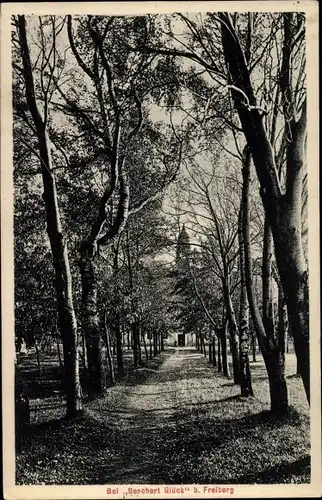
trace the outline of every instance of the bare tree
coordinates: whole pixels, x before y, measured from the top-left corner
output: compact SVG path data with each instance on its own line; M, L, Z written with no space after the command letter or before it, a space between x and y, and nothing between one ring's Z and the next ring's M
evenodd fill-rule
M231 193L228 195L228 187L219 187L220 183L216 178L215 167L211 173L204 171L199 165L193 170L189 169L189 175L193 183L194 188L190 188L194 197L202 207L202 213L196 211L193 207L196 207L195 202L191 202L191 210L194 215L198 231L206 238L213 262L212 266L217 277L221 282L228 321L231 348L232 352L234 381L236 384L240 384L239 341L239 332L232 297L233 286L232 283L232 273L235 266L238 255L237 241L238 229L238 223L234 222L234 216L238 222L238 212L234 204ZM202 221L207 221L205 226ZM197 191L193 191L195 187Z
M242 197L243 231L245 250L245 271L247 292L249 304L255 329L268 374L270 389L271 407L272 411L278 415L285 415L288 411L288 399L287 386L285 376L285 363L284 348L280 338L275 338L274 331L269 328L266 329L260 314L254 290L253 280L252 257L249 228L249 191L250 169L250 152L247 146L245 150L243 172L243 192Z

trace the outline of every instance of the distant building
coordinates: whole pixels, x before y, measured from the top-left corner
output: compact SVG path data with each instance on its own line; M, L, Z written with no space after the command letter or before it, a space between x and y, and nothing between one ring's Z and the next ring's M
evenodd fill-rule
M174 332L169 332L168 339L167 337L166 344L169 346L179 346L177 347L191 346L195 345L195 334L191 333L183 333L176 331Z
M176 265L180 267L182 260L188 256L190 252L190 239L185 227L184 223L178 237L176 255Z

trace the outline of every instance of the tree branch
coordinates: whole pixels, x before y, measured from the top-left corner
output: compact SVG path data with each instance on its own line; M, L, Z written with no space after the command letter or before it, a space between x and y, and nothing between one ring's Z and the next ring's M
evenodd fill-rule
M120 176L120 196L119 200L117 213L114 221L108 231L103 235L98 237L97 242L97 246L104 246L112 242L115 237L121 234L125 227L128 219L129 209L129 201L130 197L128 180L127 180L123 171L121 171Z
M72 16L68 14L67 19L67 30L70 46L74 55L78 63L78 64L85 73L90 77L93 82L95 82L95 76L94 74L88 66L84 62L76 48L76 46L74 42L72 28Z

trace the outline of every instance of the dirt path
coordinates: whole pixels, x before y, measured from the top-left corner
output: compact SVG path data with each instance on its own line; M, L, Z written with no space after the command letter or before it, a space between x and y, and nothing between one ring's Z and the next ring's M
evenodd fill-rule
M217 391L211 383L212 394L211 398L209 384L210 378L214 383L214 375L210 367L208 368L202 355L191 348L178 348L172 351L163 353L164 361L158 370L148 369L141 369L149 372L147 380L142 384L119 387L115 387L115 398L109 401L102 400L89 405L88 411L92 417L115 427L121 432L122 436L119 441L119 451L113 459L113 463L109 462L101 480L105 483L150 483L158 480L162 482L160 467L164 467L165 455L168 454L171 441L182 421L183 413L187 414L191 408L207 406L220 399L220 386L217 381Z
M164 352L161 356L161 363L158 369L142 369L141 371L147 378L141 383L137 381L131 384L121 384L112 389L107 397L88 406L91 416L116 431L117 443L110 446L114 450L100 466L100 470L95 472L94 482L106 484L126 483L137 484L169 483L186 475L189 483L189 468L196 459L203 463L204 458L218 452L221 460L227 461L227 466L233 462L225 442L231 443L240 434L240 439L246 443L248 434L262 425L260 418L253 421L249 411L249 404L256 415L269 408L265 402L254 398L252 402L246 402L239 395L241 390L227 379L216 375L203 356L193 348L186 347ZM202 468L207 477L207 470L203 464ZM235 425L242 427L236 432ZM234 475L233 467L229 474ZM216 471L209 472L210 477ZM216 482L221 482L220 475Z

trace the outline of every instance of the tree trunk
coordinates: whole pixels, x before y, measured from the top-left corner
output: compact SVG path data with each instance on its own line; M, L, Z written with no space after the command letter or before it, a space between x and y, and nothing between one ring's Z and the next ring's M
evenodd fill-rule
M56 340L57 350L59 365L60 369L63 365L62 358L61 359L60 345L59 340L60 340L58 335L56 332Z
M150 355L150 359L152 359L153 355L153 349L152 334L150 333L149 337L150 343L149 341Z
M262 266L262 281L263 313L263 321L266 331L269 336L274 336L274 316L273 312L272 289L272 271L273 249L273 239L271 229L267 218L265 218L264 231L263 251Z
M253 323L265 364L269 380L271 401L271 409L274 413L277 407L280 415L288 413L288 399L287 388L284 371L285 365L283 361L284 356L283 351L283 345L280 341L280 339L276 339L271 331L266 332L264 324L260 315L253 287L253 281L252 262L250 238L249 221L249 193L250 171L250 154L248 148L246 148L243 166L243 192L242 196L243 210L243 231L245 250L245 274L247 291L247 295Z
M136 323L136 330L137 344L138 358L138 362L139 366L140 366L142 362L141 349L140 331L140 327L138 323Z
M209 363L212 363L212 344L210 339L209 342Z
M301 375L308 400L310 403L310 378L309 345L309 307L308 284L308 276L304 260L300 256L303 251L299 242L295 243L296 238L292 237L284 237L277 236L278 244L275 243L276 255L283 250L285 244L291 245L294 261L294 266L292 270L289 265L286 266L284 262L280 262L279 268L285 296L291 329L294 341L294 345L298 363L299 371ZM296 254L298 250L298 259L296 259ZM284 258L287 259L284 249ZM287 234L292 230L286 230Z
M117 371L119 379L123 378L124 374L123 351L123 336L121 328L121 321L119 309L119 305L121 300L121 296L119 288L119 280L118 276L119 270L119 255L120 237L112 247L113 255L113 263L114 293L113 308L114 306L113 324L114 340L113 347L117 348L113 351L113 357L116 350L117 366Z
M134 367L137 368L141 363L141 357L140 338L139 327L138 322L137 309L134 298L134 286L132 268L131 256L129 242L129 232L127 229L126 234L126 243L125 247L126 251L128 267L129 285L131 301L131 312L133 317L131 325L133 344L133 357Z
M243 205L241 201L238 228L239 249L240 261L240 274L241 278L240 293L239 331L240 337L240 375L241 395L245 397L253 396L252 382L249 361L249 308L247 296L245 269L245 250L242 226L243 216L242 218Z
M278 324L278 337L280 341L284 346L284 351L288 352L288 326L287 309L282 286L281 280L278 280Z
M255 334L252 330L252 352L253 362L255 363L257 361L256 358L256 341Z
M234 384L240 384L240 367L239 352L238 329L234 309L232 302L231 297L228 281L228 278L226 278L223 283L225 304L228 318L229 330L230 337L231 343L231 348L233 367L233 376ZM224 349L223 351L222 351L224 356Z
M164 339L162 333L161 335L160 344L160 349L162 353L164 350Z
M227 340L226 327L222 327L220 330L221 347L222 355L222 365L223 375L228 377L229 378L230 378L230 374L228 361L227 350Z
M138 353L136 336L135 331L135 326L134 322L131 326L132 330L132 340L133 358L133 364L134 368L137 368L139 364L138 359Z
M82 344L82 360L83 368L87 371L88 366L87 363L87 358L85 342L85 337L83 329L81 334Z
M108 368L109 376L109 380L111 385L115 385L115 375L113 358L112 354L110 338L110 334L107 325L107 311L105 307L104 316L104 328L105 332L106 352L106 359Z
M299 375L300 375L301 371L300 373L300 368L299 361L297 358L296 370L296 374Z
M80 269L82 285L82 297L83 327L85 336L87 355L89 383L89 389L92 394L104 394L106 390L106 372L102 356L101 334L99 324L99 318L97 308L97 281L94 248L89 246L87 241L83 241L80 250L81 254L80 263Z
M252 382L251 375L249 360L249 334L248 323L242 318L240 326L240 351L241 373L241 396L247 397L249 396L253 396Z
M153 356L154 358L157 354L157 350L156 335L154 331L152 335L153 337Z
M134 366L136 369L139 365L140 367L141 359L141 353L140 346L139 333L137 321L132 322L132 328L133 348L133 358Z
M269 353L268 358L266 364L269 380L270 393L271 405L271 411L278 416L282 416L288 414L288 397L287 386L285 376L285 358L283 354L276 350Z
M123 353L123 347L121 327L119 314L117 312L115 320L115 331L116 349L117 365L118 373L118 377L121 378L124 376L124 372Z
M41 170L44 190L43 197L45 205L47 228L47 233L49 238L55 272L55 283L58 313L59 327L63 344L65 376L65 392L67 407L67 413L68 417L74 417L82 407L81 392L79 377L77 341L77 327L72 294L72 282L68 256L67 244L64 238L62 231L56 186L52 165L49 139L47 129L39 111L36 99L28 44L26 34L26 24L24 16L18 16L18 24L23 66L23 73L26 85L26 100L33 119L37 134L38 144L41 161Z
M38 343L35 339L36 360L37 359L38 376L40 377L41 375L41 370L40 357Z
M141 332L141 337L143 342L146 359L147 364L149 360L149 359L147 346L145 336L145 334Z
M218 372L221 373L222 371L222 362L221 345L221 333L219 329L217 337L218 341Z
M287 330L285 330L286 338L286 352L288 355L289 351L289 335Z
M213 335L212 344L213 342L212 355L213 367L215 368L217 366L216 355L216 351L215 338L215 334Z

